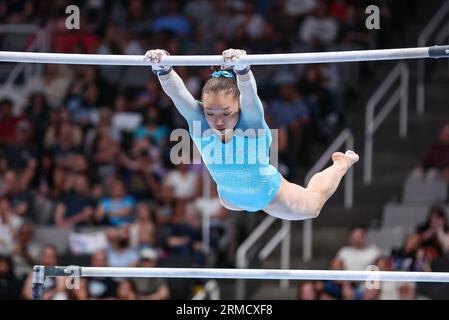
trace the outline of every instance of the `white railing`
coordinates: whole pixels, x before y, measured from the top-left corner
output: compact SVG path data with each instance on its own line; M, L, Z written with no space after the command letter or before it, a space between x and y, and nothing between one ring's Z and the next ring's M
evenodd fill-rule
M448 17L449 13L449 1L446 1L433 17L421 33L418 38L418 46L425 46L428 42L429 38L434 35L436 30L441 30L436 37L436 43L446 41L449 37L449 21ZM423 60L418 60L417 81L417 110L418 114L422 115L425 110L425 82L426 62ZM444 20L445 18L448 22L443 28L439 29L438 28Z
M307 185L313 175L322 170L329 162L329 160L334 152L338 151L344 144L347 150L354 150L354 139L353 134L349 128L343 130L315 164L308 172L305 179L305 185ZM303 248L302 257L304 261L310 261L312 257L313 231L313 219L308 219L303 222ZM353 169L351 168L346 174L344 178L344 205L346 209L352 208L353 204Z
M203 210L202 215L202 236L203 250L205 254L210 254L210 230L211 226L209 213ZM202 179L203 193L203 197L207 199L211 197L211 178L207 168L203 164Z
M290 221L283 220L281 227L278 231L260 251L257 257L262 261L266 260L278 245L282 242L281 249L281 269L289 269L290 265L290 229L291 225ZM244 269L249 267L251 257L249 257L249 252L254 245L267 231L277 219L271 216L267 216L256 228L244 242L238 248L236 256L236 264L237 268ZM236 290L236 298L240 300L245 299L246 291L246 281L241 279L237 281ZM280 282L281 287L286 288L289 280L285 279Z
M37 25L31 24L2 24L0 27L0 33L23 34L35 34L36 36L33 40L27 47L25 50L29 52L36 51L46 51L49 49L48 42L47 31L43 28ZM23 71L25 76L25 81L35 74L41 73L43 68L42 64L35 65L23 63L17 63L8 76L4 84L5 87L11 87Z
M400 62L395 66L391 72L369 100L366 107L365 139L364 162L364 175L363 179L365 184L370 184L372 180L373 137L379 127L386 119L391 112L400 102L399 131L400 138L407 137L408 105L410 74L408 66L405 62ZM391 95L387 102L383 106L381 110L375 116L375 110L387 92L399 81L399 86Z

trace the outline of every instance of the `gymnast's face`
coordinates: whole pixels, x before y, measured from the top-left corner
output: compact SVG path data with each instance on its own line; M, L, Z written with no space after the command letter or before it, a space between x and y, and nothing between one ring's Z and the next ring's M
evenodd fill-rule
M218 135L223 137L226 133L226 129L234 129L238 121L240 113L239 102L233 95L222 92L218 92L216 93L208 93L203 95L203 106L205 117L209 125L214 131Z

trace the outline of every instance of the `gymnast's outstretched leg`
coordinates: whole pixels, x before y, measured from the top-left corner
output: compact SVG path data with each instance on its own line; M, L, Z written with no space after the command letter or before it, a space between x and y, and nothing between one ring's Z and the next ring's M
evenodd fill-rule
M308 184L306 188L300 186L289 182L283 178L281 184L280 189L274 200L266 207L263 210L271 215L282 219L291 220L300 220L317 217L325 203L333 194L336 190L342 178L355 162L359 161L359 156L352 151L346 151L346 153L337 152L332 155L333 164L326 169L314 175Z

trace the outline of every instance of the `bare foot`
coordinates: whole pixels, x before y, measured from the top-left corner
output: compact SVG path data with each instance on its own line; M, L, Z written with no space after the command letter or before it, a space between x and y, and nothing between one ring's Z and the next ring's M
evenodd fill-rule
M359 156L353 151L349 150L344 153L340 152L336 152L332 155L332 159L334 163L341 163L348 171L354 163L355 163L359 160Z

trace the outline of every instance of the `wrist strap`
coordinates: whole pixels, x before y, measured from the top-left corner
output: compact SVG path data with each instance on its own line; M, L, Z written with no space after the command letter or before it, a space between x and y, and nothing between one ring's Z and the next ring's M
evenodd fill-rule
M234 72L239 75L244 75L248 73L250 71L251 67L252 66L248 65L242 70L238 70L240 71L234 70Z
M171 67L173 66L169 66L169 68L160 70L154 70L152 69L153 74L157 75L155 76L160 76L165 75L171 72L173 68Z

